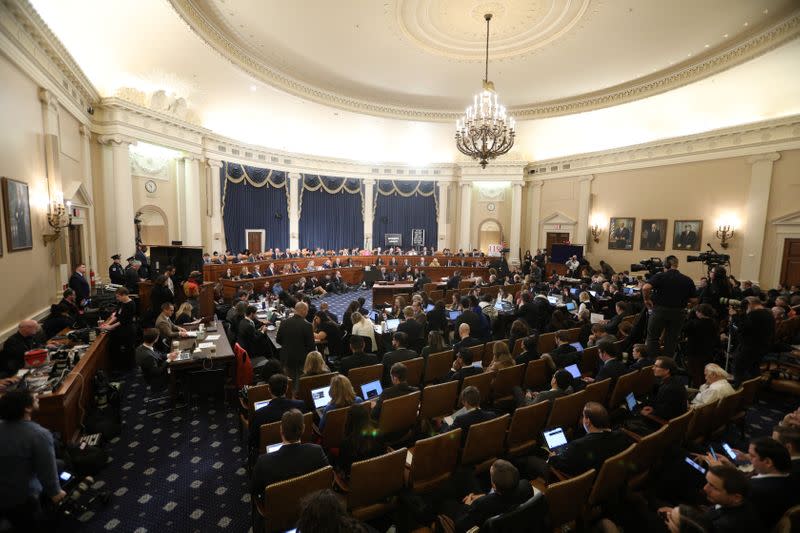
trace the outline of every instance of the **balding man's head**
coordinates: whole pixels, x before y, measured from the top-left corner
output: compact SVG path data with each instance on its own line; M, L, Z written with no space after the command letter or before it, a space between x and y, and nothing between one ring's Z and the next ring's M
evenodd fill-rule
M587 433L598 430L607 429L610 427L610 420L608 412L604 406L597 402L587 402L583 409L583 421L584 427Z
M19 333L24 337L30 337L37 333L39 327L38 323L34 320L24 320L19 323L18 328Z
M308 305L304 302L299 302L295 305L294 309L296 314L304 318L307 316L309 310Z
M460 338L464 338L469 337L470 333L470 328L469 324L465 323L462 323L459 327L459 334Z

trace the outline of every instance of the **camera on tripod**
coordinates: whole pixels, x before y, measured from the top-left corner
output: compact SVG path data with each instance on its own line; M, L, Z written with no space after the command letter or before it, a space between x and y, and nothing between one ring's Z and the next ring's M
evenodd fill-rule
M709 250L694 256L687 256L687 262L702 262L706 264L709 270L716 266L726 265L729 264L730 255L726 254L721 254L719 253L711 247L710 243L706 243Z
M742 305L742 300L739 300L730 298L720 297L719 301L721 305L727 305L731 307L738 308Z
M630 272L638 272L647 271L646 277L648 278L656 273L663 272L665 269L663 261L661 258L654 257L640 261L639 263L631 264Z

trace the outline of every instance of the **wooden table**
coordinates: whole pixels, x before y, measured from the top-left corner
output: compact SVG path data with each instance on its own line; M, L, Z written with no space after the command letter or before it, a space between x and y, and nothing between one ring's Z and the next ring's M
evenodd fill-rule
M372 289L372 297L373 307L383 306L392 307L396 295L403 294L404 296L413 292L414 284L410 283L395 283L377 282Z
M208 336L219 335L219 338L213 341L207 339L200 341L195 338L185 338L179 339L179 347L181 351L192 350L191 359L173 361L168 363L168 370L170 378L170 394L174 402L177 398L177 379L188 372L203 369L208 370L216 368L225 367L228 371L229 378L235 383L235 356L221 323L218 323L217 331L206 331ZM215 352L212 356L211 348L204 348L199 351L194 351L195 346L207 342L214 342Z
M108 367L108 359L110 340L110 335L102 332L89 347L83 355L78 363L69 373L56 391L39 395L39 409L34 413L33 418L38 423L52 431L60 433L62 438L66 442L72 442L76 440L79 434L84 415L93 397L93 379L97 371Z

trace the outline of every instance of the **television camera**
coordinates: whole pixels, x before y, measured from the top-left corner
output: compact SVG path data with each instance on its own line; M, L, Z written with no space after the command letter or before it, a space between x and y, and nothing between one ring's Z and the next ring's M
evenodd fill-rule
M729 265L730 255L718 253L708 242L707 244L708 249L710 250L694 256L691 255L687 256L687 262L702 262L706 265L708 270L711 271L714 267L719 266Z
M640 261L639 263L631 264L630 272L640 272L645 271L648 273L644 276L647 278L657 273L665 271L664 261L661 258L653 257L648 259Z

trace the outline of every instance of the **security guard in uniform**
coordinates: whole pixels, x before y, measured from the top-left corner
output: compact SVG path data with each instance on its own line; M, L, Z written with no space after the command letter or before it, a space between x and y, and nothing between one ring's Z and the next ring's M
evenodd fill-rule
M120 285L124 285L125 281L125 277L124 270L121 264L120 260L121 258L119 254L116 254L110 257L113 261L109 268L109 274L110 280L112 284Z

